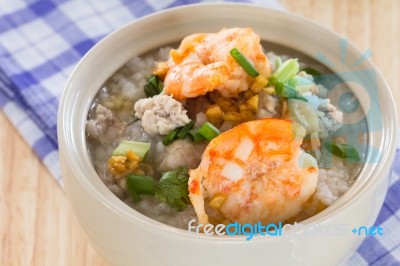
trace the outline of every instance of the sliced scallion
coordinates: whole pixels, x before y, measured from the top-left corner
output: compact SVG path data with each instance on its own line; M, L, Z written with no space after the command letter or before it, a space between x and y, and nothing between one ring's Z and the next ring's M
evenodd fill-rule
M284 98L291 99L296 99L304 101L308 102L306 101L308 100L300 95L299 95L298 91L293 88L292 87L281 82L277 82L275 85L275 93L280 96Z
M150 148L150 143L140 142L131 141L127 140L123 140L113 152L112 155L115 156L126 156L127 152L129 151L133 151L138 157L139 155L140 160L143 160L146 154Z
M155 75L150 75L152 76L149 76L145 85L144 86L144 90L147 97L152 97L161 93L163 89L163 84L161 80Z
M275 59L275 69L278 69L281 64L282 64L282 60L281 57L277 56Z
M162 142L163 142L164 145L167 146L169 145L175 140L180 129L181 128L176 128L164 137Z
M341 144L330 141L326 141L323 146L332 154L340 158L350 159L351 160L358 161L360 160L360 156L355 148L347 144Z
M205 122L199 129L199 131L198 131L205 139L210 140L211 140L217 136L221 133L215 126L208 122Z
M182 139L186 137L187 136L189 136L192 141L196 143L202 141L206 140L210 140L214 138L220 134L220 131L214 126L210 123L209 122L205 122L200 128L193 128L194 124L194 121L191 121L191 122L184 126L179 128L177 128L164 137L163 142L164 145L169 145L174 141L177 139Z
M176 138L182 139L186 137L189 131L193 128L194 124L194 121L190 121L189 123L181 128L180 129L176 136L178 137Z
M287 81L287 85L292 88L296 88L296 87L298 84L298 79L296 77L298 76L296 76L292 78Z
M127 187L130 194L132 198L135 202L140 201L140 195L145 194L149 195L153 195L155 193L156 185L152 177L150 176L146 176L134 175L132 174L127 176Z
M193 142L195 143L206 140L206 139L203 135L199 133L199 129L197 128L198 129L193 129L188 132L188 135Z
M277 70L273 73L269 79L269 85L274 86L277 82L281 82L283 83L288 81L296 75L299 71L299 64L297 59L288 59L279 66Z
M258 72L253 65L237 48L234 48L230 50L230 53L231 55L235 60L246 72L248 74L252 77L254 78L258 76L259 74Z
M172 131L167 135L165 136L163 140L163 144L166 146L171 144L171 143L177 139L181 139L185 138L188 134L188 132L192 129L194 125L194 121L190 121L189 123L182 127L177 128Z

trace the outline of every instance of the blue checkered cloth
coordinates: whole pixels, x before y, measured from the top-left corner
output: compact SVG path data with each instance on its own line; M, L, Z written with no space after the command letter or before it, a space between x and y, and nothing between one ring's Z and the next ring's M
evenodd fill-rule
M202 2L214 2L216 1L174 0L121 0L117 1L99 0L73 1L61 0L1 0L0 5L0 107L27 142L62 186L62 181L60 173L57 149L56 122L58 104L62 90L71 71L82 56L97 42L110 32L134 19L159 10L180 5ZM356 253L351 256L344 264L349 265L400 265L400 154L397 155L394 167L394 175L391 180L391 185L384 204L376 224L384 228L386 235L378 237L367 237ZM274 0L243 0L229 2L244 2L279 8L283 8Z

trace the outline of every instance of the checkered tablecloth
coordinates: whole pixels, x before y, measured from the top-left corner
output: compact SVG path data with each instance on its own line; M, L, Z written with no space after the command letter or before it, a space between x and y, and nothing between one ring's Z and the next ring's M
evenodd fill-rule
M77 62L91 47L108 33L134 19L159 10L185 4L217 1L173 0L112 0L89 0L83 1L53 0L0 0L0 107L27 142L62 186L62 181L60 173L57 150L56 121L58 104L62 90L69 75ZM345 264L350 265L400 265L400 155L398 154L394 167L394 175L383 207L376 224L382 226L387 234L379 237L367 237L359 249ZM229 2L247 2L275 8L283 8L274 0L243 0Z

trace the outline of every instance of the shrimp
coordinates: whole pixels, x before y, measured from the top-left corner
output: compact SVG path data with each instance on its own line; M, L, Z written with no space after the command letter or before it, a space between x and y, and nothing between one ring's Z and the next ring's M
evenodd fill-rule
M251 62L261 75L267 77L271 71L271 67L269 62L263 51L260 41L260 37L250 28L231 28L223 29L217 33L208 33L195 34L185 37L177 50L170 50L170 58L168 62L169 67L164 80L164 93L168 94L179 100L196 97L207 93L214 90L218 90L223 97L233 97L238 95L242 91L248 90L254 82L254 78L251 78L230 54L230 49L237 48Z
M264 224L271 223L283 222L294 216L301 210L303 205L315 191L318 177L318 166L314 158L300 150L300 146L305 133L304 128L288 120L266 118L258 120L249 121L219 135L210 142L203 154L202 161L197 169L190 170L189 187L189 196L198 217L199 224L208 224L212 217L213 223L237 222L254 224L260 221Z

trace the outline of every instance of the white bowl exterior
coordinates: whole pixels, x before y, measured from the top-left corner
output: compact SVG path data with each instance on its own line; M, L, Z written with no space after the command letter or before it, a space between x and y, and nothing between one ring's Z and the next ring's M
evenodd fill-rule
M66 185L68 195L80 223L96 250L112 265L191 265L195 266L214 265L319 265L337 265L344 257L353 252L363 239L362 237L349 234L336 236L326 235L282 237L259 237L247 242L241 238L234 239L203 237L199 238L188 235L184 236L179 232L158 230L144 222L133 221L114 209L95 198L74 178L68 178ZM340 213L322 223L325 227L341 225L350 225L355 227L372 225L376 218L386 193L388 178L382 178L380 183L378 183L356 202L343 209ZM66 159L62 158L64 176L75 175L67 165ZM112 201L113 195L106 195Z
M242 237L211 237L194 235L187 232L164 225L142 215L129 207L112 194L97 175L93 168L87 154L84 130L87 111L96 93L105 80L128 60L134 56L163 45L176 41L189 34L196 32L210 32L233 26L251 27L265 40L272 41L298 50L312 57L318 51L322 51L329 58L339 60L338 36L308 20L290 14L248 5L224 4L183 7L152 15L132 23L112 34L95 46L81 61L70 78L60 104L58 126L59 144L61 165L67 194L79 221L96 249L113 265L265 265L266 263L276 265L322 265L335 265L358 246L362 242L362 237L350 234L333 236L319 235L304 237L256 237L249 242ZM382 154L380 165L368 164L364 168L363 173L350 190L328 209L304 222L308 226L345 224L355 227L372 225L376 218L381 207L387 190L390 167L394 157L396 133L396 115L392 97L380 74L377 74L380 106L386 108L382 116L383 130L370 136L370 143L388 153ZM353 62L361 55L351 44L346 52ZM373 68L369 61L365 61L359 66Z

